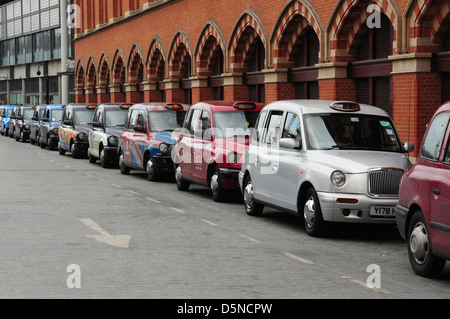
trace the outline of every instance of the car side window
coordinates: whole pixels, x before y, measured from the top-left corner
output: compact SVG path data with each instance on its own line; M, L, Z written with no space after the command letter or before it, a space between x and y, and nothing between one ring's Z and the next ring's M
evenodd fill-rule
M293 138L297 143L301 141L301 133L300 120L298 116L296 114L292 113L287 113L285 123L283 128L282 137L283 138Z
M445 113L441 113L436 116L431 123L424 141L423 146L421 152L421 156L426 159L432 161L439 161L440 154L445 134L449 123L450 113L446 112Z
M138 110L132 110L132 112L130 116L128 127L129 130L133 130L134 126L138 125L137 124Z
M144 113L143 112L139 112L138 116L137 125L146 129L147 127Z
M200 115L201 115L202 110L198 109L195 109L192 113L192 114L189 125L189 130L192 135L193 135L195 130L199 128Z
M279 133L281 122L283 115L283 111L271 111L268 120L267 130L266 131L265 143L268 144L272 145L276 144L279 134Z
M103 112L100 110L99 109L97 116L97 122L98 122L102 124L103 124Z
M263 134L264 130L263 130L265 122L266 117L268 112L264 110L265 111L261 111L258 117L256 124L255 123L256 140L259 141Z

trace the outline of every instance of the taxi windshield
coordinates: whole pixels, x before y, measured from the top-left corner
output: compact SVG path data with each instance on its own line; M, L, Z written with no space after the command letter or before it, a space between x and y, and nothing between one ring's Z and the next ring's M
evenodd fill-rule
M31 120L33 116L34 112L34 110L32 109L27 109L25 110L24 111L24 119L27 120Z
M81 110L76 110L74 113L74 123L75 125L79 125L92 124L93 121L94 109L83 109Z
M307 139L308 147L315 150L338 149L362 150L400 152L402 151L398 138L391 120L387 117L366 115L344 114L314 114L305 116L305 126L307 134Z
M149 111L149 117L150 131L156 132L167 131L171 132L171 131L182 126L186 111Z
M109 127L124 126L127 113L127 109L121 109L119 110L109 110L105 112L106 122L106 126Z
M62 119L63 114L63 110L52 110L51 113L51 121L54 122L60 122Z
M249 128L254 127L259 112L251 111L222 111L213 113L214 127L214 133L215 137L220 138L227 138L239 136L249 136L250 134Z

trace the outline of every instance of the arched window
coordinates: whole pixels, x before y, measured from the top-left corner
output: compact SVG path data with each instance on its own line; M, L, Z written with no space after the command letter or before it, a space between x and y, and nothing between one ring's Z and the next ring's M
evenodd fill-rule
M265 102L264 74L261 72L264 68L265 58L265 49L261 40L258 36L253 42L249 49L245 65L249 71L245 75L245 82L248 88L249 92L249 98L251 101L263 103Z
M356 96L357 102L374 105L387 111L391 116L393 115L392 98L392 83L391 79L392 63L388 60L388 56L392 55L394 30L389 18L385 15L381 14L381 28L369 28L366 26L362 26L365 30L361 37L361 42L360 42L355 55L356 61L350 64L350 73L356 84Z

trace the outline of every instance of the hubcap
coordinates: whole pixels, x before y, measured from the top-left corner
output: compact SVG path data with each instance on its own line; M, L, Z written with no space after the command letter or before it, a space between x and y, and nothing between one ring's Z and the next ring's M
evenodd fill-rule
M411 252L414 258L418 264L423 264L427 257L429 250L428 236L426 226L422 223L417 223L412 232L410 237L409 244Z
M103 164L104 160L104 150L102 150L100 154L100 160Z
M246 205L248 209L251 209L253 206L253 202L254 200L252 183L250 182L248 182L244 190L244 200Z
M146 165L147 170L148 174L152 174L153 167L153 163L151 159L149 159Z
M119 158L119 165L122 169L124 166L124 161L122 153Z
M314 221L315 210L314 209L314 200L312 196L310 196L306 202L304 206L304 215L305 221L308 227L311 228L313 227Z
M214 194L216 194L218 190L219 185L218 182L218 175L217 173L213 173L215 174L211 177L211 181L210 186L213 193Z
M72 144L71 149L71 153L75 153L75 146L76 145Z
M176 169L175 174L176 181L179 185L180 184L182 179L181 168L179 165Z

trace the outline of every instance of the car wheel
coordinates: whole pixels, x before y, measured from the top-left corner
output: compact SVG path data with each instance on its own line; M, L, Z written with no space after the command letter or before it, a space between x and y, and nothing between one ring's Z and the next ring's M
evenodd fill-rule
M255 201L254 198L254 194L252 182L250 176L249 174L245 180L243 194L244 198L244 202L247 215L254 216L261 216L264 208L264 205Z
M319 200L316 191L312 187L308 189L305 197L303 209L303 215L304 219L305 229L308 235L315 237L322 235L324 231L325 226L325 222L323 219L322 213Z
M65 155L66 151L60 146L58 146L59 155Z
M220 172L218 167L215 167L211 176L210 181L210 187L212 195L213 200L217 202L221 202L224 201L226 192L223 188L222 185L220 178Z
M77 151L74 143L72 143L70 147L71 153L72 153L72 157L75 159L78 159L79 157L79 153Z
M48 137L47 142L47 144L49 148L49 150L53 151L54 150L54 146L51 144L51 140L50 137Z
M105 153L104 149L101 149L100 154L100 159L101 165L103 168L107 168L109 167L109 163L110 162L106 161L105 157Z
M414 213L409 226L407 238L407 246L409 259L414 272L420 276L427 277L434 277L441 273L445 264L445 260L433 254L431 247L430 238L426 220L421 210L419 210Z
M148 162L147 160L146 167L147 177L149 181L156 181L158 178L158 173L151 157L149 157Z
M175 177L178 190L182 191L186 191L189 189L190 183L183 178L180 165L178 165L175 170Z
M124 162L124 157L122 153L121 153L119 157L119 167L121 174L126 175L128 175L130 172L130 168L127 167Z
M94 164L95 164L97 159L91 155L89 151L88 152L88 157L89 163Z

